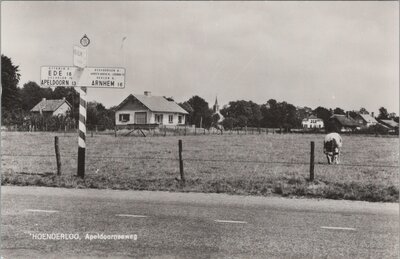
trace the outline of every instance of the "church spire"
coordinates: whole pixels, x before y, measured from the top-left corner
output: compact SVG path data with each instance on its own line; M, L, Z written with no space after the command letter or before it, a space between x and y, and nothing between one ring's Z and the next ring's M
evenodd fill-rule
M219 111L219 107L217 97L216 95L215 103L213 107L213 109L214 113L220 112Z

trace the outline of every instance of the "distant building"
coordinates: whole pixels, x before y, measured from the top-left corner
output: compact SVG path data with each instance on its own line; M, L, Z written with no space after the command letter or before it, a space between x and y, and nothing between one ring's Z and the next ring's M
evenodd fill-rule
M133 125L151 125L156 126L163 125L170 126L185 125L187 112L171 99L160 96L152 96L150 91L145 91L143 95L131 94L116 107L115 114L115 122L116 126Z
M380 123L386 127L388 128L389 132L395 133L398 134L399 130L399 123L398 123L393 120L380 120Z
M218 104L217 97L216 97L214 106L213 107L213 115L216 114L220 115L219 116L218 124L219 123L221 123L223 121L224 117L220 112L219 106Z
M334 114L329 119L329 123L331 123L338 131L343 132L350 132L356 130L356 129L361 127L362 125L360 124L355 120L347 114L348 115L344 115Z
M316 115L312 115L308 117L303 119L302 122L302 127L305 129L320 129L324 128L324 124L323 120L315 116Z
M69 103L65 98L56 100L48 100L44 97L38 104L33 107L30 111L33 114L40 114L44 116L65 116L70 112L72 107Z
M364 127L368 127L367 128L378 124L378 121L374 118L374 114L372 112L371 115L367 114L357 114L354 119L355 121Z

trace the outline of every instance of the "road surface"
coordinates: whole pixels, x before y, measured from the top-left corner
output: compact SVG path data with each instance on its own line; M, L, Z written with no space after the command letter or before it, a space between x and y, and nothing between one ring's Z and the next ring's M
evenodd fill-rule
M371 203L367 202L301 199L292 199L272 197L234 196L221 194L183 193L49 188L45 187L19 187L1 186L1 253L4 258L153 258L399 258L399 205L394 203ZM115 239L119 235L132 239ZM77 239L66 240L66 236Z

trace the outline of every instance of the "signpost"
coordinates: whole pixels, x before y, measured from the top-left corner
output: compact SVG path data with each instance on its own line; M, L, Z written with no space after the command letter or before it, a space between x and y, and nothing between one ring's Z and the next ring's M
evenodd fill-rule
M87 53L87 49L75 45L73 49L73 65L80 68L85 68L87 65L87 58L88 54Z
M112 88L125 88L125 68L111 68L89 67L82 69L77 67L67 66L42 66L41 69L41 86L46 87L51 87L64 86L75 87Z
M87 47L90 43L90 39L85 35L80 40L82 47L78 46L74 46L73 51L73 66L45 66L41 67L41 87L56 87L60 86L67 87L79 87L80 102L79 107L79 123L78 146L78 158L77 175L83 178L85 173L86 126L87 106L86 96L87 94L87 88L125 88L125 68L113 68L87 67L87 62L88 56L87 51Z

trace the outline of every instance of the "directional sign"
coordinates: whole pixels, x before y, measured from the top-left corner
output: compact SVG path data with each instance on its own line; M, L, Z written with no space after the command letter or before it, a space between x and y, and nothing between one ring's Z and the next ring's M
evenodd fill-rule
M87 65L87 57L88 57L87 53L87 49L79 46L74 46L73 51L73 65L78 67L81 68L85 68Z
M60 86L69 87L77 87L100 88L125 88L125 68L105 68L89 67L82 69L77 67L67 66L46 66L41 68L41 86L46 87L56 87Z

